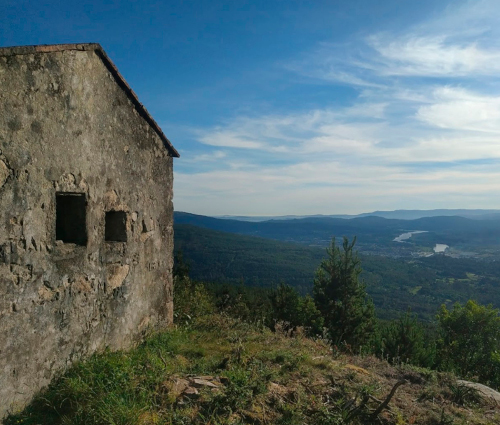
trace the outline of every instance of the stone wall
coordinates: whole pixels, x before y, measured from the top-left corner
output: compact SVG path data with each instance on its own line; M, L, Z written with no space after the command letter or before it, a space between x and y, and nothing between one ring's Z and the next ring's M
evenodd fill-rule
M106 347L117 349L130 347L147 328L172 322L173 209L172 198L172 159L157 132L151 127L95 51L68 50L55 52L0 56L0 418L9 411L20 408L59 371L81 357ZM56 219L68 223L77 222L79 214L84 214L84 229L73 228L86 242L73 243L56 240ZM123 223L126 241L105 241L106 213L110 211L123 211ZM81 201L73 210L66 208L60 196L73 196ZM63 228L57 228L58 237L66 238Z

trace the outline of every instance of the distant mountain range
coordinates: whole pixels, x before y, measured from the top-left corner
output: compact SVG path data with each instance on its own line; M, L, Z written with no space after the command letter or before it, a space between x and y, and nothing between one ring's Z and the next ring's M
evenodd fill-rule
M459 256L500 256L500 213L495 210L435 210L425 212L425 214L437 214L444 211L447 215L426 216L411 220L412 215L424 214L424 211L405 211L379 212L380 216L367 214L347 219L338 217L316 216L301 218L274 219L265 221L247 221L209 217L182 212L175 212L174 217L175 224L188 224L214 230L304 244L310 246L327 246L332 238L346 236L350 238L357 236L358 248L361 252L397 257L401 256L432 255L435 244L444 244L451 247L447 253ZM402 242L394 242L395 238L405 232L424 231ZM381 214L405 216L405 218L381 217ZM458 212L470 217L459 216Z
M213 217L215 218L236 220L240 221L257 222L273 220L286 220L310 218L337 218L348 219L373 216L392 219L411 220L427 217L446 216L457 216L474 219L489 219L500 218L500 210L494 209L436 209L432 210L406 210L384 211L377 211L355 215L303 215L267 216L234 216L226 215Z

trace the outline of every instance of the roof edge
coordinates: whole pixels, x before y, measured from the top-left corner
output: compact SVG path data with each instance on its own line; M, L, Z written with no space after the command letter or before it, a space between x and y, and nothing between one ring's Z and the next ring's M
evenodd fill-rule
M137 96L120 73L115 65L107 55L102 47L99 43L80 43L78 44L65 44L43 45L4 47L0 47L0 57L5 56L12 56L39 53L46 53L68 51L72 50L83 51L94 51L104 64L109 71L113 76L118 84L127 95L143 119L149 124L162 140L166 149L172 157L180 157L178 152L149 113L144 106L139 100Z
M153 118L144 106L139 100L135 93L129 85L100 45L96 45L100 47L93 49L103 62L113 76L120 87L122 88L134 105L139 113L154 130L163 141L165 146L173 158L174 157L180 157L178 152Z
M79 43L77 44L63 44L41 45L18 46L6 47L0 47L0 56L10 56L30 54L37 53L42 53L59 52L71 50L86 51L93 51L98 49L102 50L102 46L98 43Z

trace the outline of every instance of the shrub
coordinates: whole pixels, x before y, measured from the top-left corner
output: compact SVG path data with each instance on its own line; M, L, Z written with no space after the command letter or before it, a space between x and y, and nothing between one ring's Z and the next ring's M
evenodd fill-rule
M476 377L482 382L497 386L500 386L500 323L499 310L489 306L480 305L470 299L465 305L455 304L452 310L448 310L443 304L438 316L440 336L439 345L439 355L441 368L453 371L464 377Z
M271 292L270 296L271 304L273 308L273 321L272 328L278 322L283 324L286 330L295 330L300 326L304 327L308 335L321 335L323 326L323 319L320 312L317 308L312 297L308 295L302 298L295 289L288 285L281 283L278 287Z
M432 367L435 359L435 344L433 340L426 337L425 329L422 324L418 322L417 317L409 312L407 312L398 319L389 323L381 328L377 350L376 354L392 363L408 363L419 366Z
M190 322L194 318L213 313L215 310L215 306L213 298L208 292L203 284L192 281L186 276L176 276L174 279L174 322L185 324Z

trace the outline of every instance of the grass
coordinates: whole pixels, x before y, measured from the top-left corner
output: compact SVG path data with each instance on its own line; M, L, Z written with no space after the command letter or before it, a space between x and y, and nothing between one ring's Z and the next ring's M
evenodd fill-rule
M142 344L127 352L104 352L76 364L35 398L24 411L11 414L5 421L5 425L86 424L167 424L171 425L194 424L226 425L233 424L309 424L314 425L359 424L428 424L449 423L488 424L499 423L500 415L482 405L475 395L458 386L452 376L406 365L396 367L372 357L338 355L334 357L326 342L308 339L299 332L292 336L283 331L272 332L218 314L196 319L191 325L151 335ZM194 375L212 377L218 384L218 388L200 387L195 397L184 396L174 390L174 383L191 379ZM401 386L385 410L375 419L369 417L399 379L405 379L407 384Z

